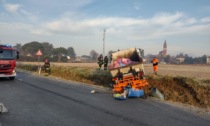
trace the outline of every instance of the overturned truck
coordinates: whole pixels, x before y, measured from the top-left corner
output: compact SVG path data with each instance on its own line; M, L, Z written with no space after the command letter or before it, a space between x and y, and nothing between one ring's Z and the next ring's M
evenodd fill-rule
M146 73L145 72L143 64L144 59L144 51L143 49L135 48L130 48L128 49L122 50L114 52L111 55L111 62L108 68L112 76L112 79L114 83L113 86L114 97L117 99L125 99L128 97L141 97L146 98L147 91L144 89L148 87L148 83L144 75Z

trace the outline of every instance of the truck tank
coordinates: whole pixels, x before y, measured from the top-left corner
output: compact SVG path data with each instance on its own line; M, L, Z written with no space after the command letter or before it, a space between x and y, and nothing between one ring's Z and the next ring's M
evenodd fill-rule
M112 76L115 76L118 71L119 68L122 73L127 73L129 70L131 66L133 70L134 68L137 72L141 70L145 71L144 70L143 63L144 54L144 50L143 49L135 48L130 48L128 49L117 51L113 53L112 52L111 58L112 60L109 66L108 67L109 70ZM116 62L122 62L122 64L116 65ZM124 63L123 61L124 59ZM127 59L127 63L126 61Z

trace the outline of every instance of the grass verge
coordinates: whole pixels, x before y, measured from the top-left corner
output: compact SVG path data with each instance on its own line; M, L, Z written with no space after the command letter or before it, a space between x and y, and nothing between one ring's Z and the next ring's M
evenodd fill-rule
M111 74L107 71L95 69L87 67L73 67L67 66L69 67L59 66L53 66L51 69L51 76L55 76L60 78L68 80L72 80L81 82L88 83L96 85L100 85L104 86L109 87L111 82L112 82L112 78ZM34 72L37 72L38 70L38 69L37 65L27 65L19 64L18 63L17 68L26 70ZM44 75L43 72L45 71L42 71L43 76Z

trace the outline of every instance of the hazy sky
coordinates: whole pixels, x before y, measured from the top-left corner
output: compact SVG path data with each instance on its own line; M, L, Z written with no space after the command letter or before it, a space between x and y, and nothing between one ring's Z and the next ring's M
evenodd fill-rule
M145 50L145 54L158 54L158 52L162 50L164 41L166 40L168 47L168 54L172 55L176 55L182 52L194 56L210 55L210 0L0 0L0 42L4 44L8 43L14 45L17 43L23 44L34 41L43 42L48 42L54 45L54 47L73 47L77 55L89 55L91 50L94 50L99 53L103 53L103 32L106 28L105 41L105 49L106 53L110 50L126 49L132 47L142 48Z

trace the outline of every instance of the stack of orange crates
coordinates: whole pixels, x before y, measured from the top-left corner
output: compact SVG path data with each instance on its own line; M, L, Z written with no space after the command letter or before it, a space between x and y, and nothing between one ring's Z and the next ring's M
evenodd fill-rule
M130 86L132 89L137 90L141 90L143 87L148 85L148 83L146 79L140 79L140 78L139 76L135 77L131 74L127 75L122 77L124 78L121 80L115 80L116 84L114 86L113 91L116 93L123 93L126 86Z

